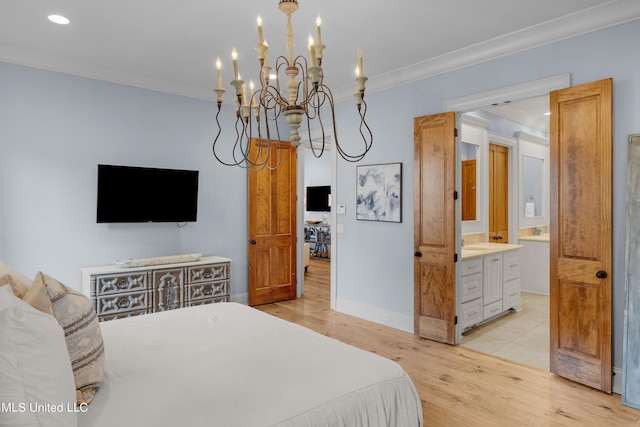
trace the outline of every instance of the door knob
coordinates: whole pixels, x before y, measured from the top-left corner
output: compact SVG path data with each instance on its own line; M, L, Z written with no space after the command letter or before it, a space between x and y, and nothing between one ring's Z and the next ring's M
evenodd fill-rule
M602 279L606 278L607 276L607 272L603 270L599 270L596 274L596 277Z
M250 244L251 243L253 245L257 244L257 241L255 240L251 240Z
M416 251L414 254L415 257L421 257L422 255L423 254L419 251Z

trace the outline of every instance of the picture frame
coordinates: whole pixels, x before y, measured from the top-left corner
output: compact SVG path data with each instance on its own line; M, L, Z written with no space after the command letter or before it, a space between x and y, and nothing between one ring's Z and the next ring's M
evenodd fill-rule
M402 163L388 163L386 164L358 165L356 169L356 220L402 223Z

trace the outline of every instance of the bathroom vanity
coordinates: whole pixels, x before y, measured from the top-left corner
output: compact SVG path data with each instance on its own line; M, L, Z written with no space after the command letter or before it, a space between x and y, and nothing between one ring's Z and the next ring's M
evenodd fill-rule
M520 309L520 260L519 250L523 246L516 244L487 243L470 244L462 247L460 277L458 282L460 298L459 318L463 332L493 319L507 311Z

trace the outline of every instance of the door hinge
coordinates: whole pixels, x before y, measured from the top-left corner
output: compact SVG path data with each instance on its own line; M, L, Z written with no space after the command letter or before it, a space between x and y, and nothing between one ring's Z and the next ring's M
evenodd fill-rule
M454 128L454 137L458 138L456 137L458 137L458 129L456 128Z
M458 323L458 318L457 314L454 318L454 325L457 325Z
M455 264L458 260L458 254L456 253L454 253L454 262Z
M453 196L455 201L456 200L458 199L458 194L457 189L456 192L455 190Z

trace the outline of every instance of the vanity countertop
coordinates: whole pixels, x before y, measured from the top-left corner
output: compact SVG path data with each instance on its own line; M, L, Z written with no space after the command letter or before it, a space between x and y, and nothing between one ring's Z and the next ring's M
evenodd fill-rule
M514 244L507 244L497 243L484 242L480 243L473 243L465 245L461 249L461 257L463 260L477 257L520 249L524 245Z
M548 233L543 233L545 234L535 235L523 236L519 237L519 240L537 241L542 242L549 242L550 240L550 234Z

